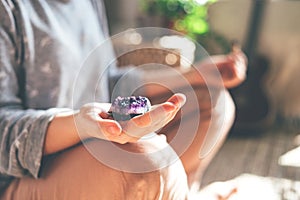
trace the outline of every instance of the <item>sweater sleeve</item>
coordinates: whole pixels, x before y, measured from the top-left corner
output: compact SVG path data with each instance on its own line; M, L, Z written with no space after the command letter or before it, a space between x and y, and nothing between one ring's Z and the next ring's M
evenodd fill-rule
M21 83L18 78L20 74L18 63L18 49L16 45L15 27L13 17L9 11L9 6L2 2L0 6L1 19L0 24L0 177L9 176L19 177L29 175L37 178L41 163L44 141L45 136L49 122L58 111L58 109L40 110L36 110L24 109L22 99L20 93L21 89L20 85Z
M24 110L17 108L2 107L0 111L0 170L1 174L17 177L21 177L27 175L37 178L41 164L45 136L47 129L49 123L53 117L55 112L54 110Z

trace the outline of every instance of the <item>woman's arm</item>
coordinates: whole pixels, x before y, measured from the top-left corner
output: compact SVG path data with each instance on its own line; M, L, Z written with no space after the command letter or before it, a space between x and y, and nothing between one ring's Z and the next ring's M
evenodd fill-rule
M57 114L50 123L48 127L46 135L44 144L43 153L45 155L51 154L67 148L72 146L80 142L80 138L78 134L77 133L76 128L74 124L73 111L69 111L71 112Z
M185 96L181 94L175 94L165 102L161 104L153 106L151 110L145 114L134 118L128 121L119 123L108 118L107 112L110 108L110 104L104 103L90 103L85 105L77 112L72 111L64 113L60 113L56 115L48 127L45 140L44 151L45 155L53 153L70 147L78 143L82 140L90 138L95 138L112 141L123 144L129 142L135 142L140 138L161 128L167 124L171 120L172 120L180 108L185 102Z
M200 62L196 63L191 67L187 69L175 68L177 69L166 68L166 72L160 71L147 72L144 77L144 81L143 92L150 96L159 96L169 92L169 90L183 89L189 87L203 87L203 86L219 88L229 88L236 87L244 81L246 77L247 64L247 60L243 52L239 51L237 52L233 52L228 55L218 55L212 56Z

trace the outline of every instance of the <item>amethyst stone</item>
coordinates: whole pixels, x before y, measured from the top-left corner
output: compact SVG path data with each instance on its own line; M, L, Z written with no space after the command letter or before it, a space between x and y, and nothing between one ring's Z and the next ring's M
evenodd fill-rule
M151 104L148 98L140 96L137 97L133 96L127 97L122 97L118 96L112 103L112 105L110 109L110 112L115 120L122 121L128 120L138 115L141 115L149 111L151 107Z

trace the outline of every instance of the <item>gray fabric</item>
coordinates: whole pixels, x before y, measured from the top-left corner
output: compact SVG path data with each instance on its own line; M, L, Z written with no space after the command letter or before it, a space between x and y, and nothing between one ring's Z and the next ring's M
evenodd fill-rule
M93 59L85 60L90 51L102 42L107 34L107 30L100 30L106 27L102 2L79 0L0 0L0 7L0 190L14 177L21 177L27 175L37 178L41 162L44 139L48 124L56 113L68 108L77 108L85 102L94 101L107 102L109 99L107 73L104 69L113 55L110 44L105 44L105 53L102 48L97 50L98 56L92 56ZM98 14L92 11L96 5ZM96 76L101 75L102 79L98 80ZM81 66L83 62L89 65Z

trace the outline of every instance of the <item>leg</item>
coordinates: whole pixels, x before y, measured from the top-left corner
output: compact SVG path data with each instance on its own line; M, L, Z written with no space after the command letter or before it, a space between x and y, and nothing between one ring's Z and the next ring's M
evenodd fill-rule
M199 101L200 113L201 117L196 135L192 143L185 152L181 155L181 159L187 174L188 175L189 185L199 182L205 170L215 155L221 147L233 123L235 112L235 108L232 99L227 91L222 91L217 98L216 102L212 103L207 99L203 98L203 95L206 95L205 92L196 91ZM167 134L168 141L171 141L174 136L176 135L178 127L176 125L180 123L173 123L167 127L162 131ZM187 130L192 122L193 116L189 116L188 119L181 122L180 126L185 126ZM209 152L207 148L202 149L205 145L205 143L213 147ZM211 113L211 103L215 112ZM199 152L200 155L205 153L205 157L199 156ZM183 120L184 118L187 116L183 116Z
M22 199L39 199L43 200L68 199L87 199L91 200L95 199L99 200L116 199L174 199L185 199L187 192L187 186L186 177L181 162L177 162L170 166L150 172L140 173L132 173L120 171L104 165L92 156L83 145L79 145L63 152L45 159L41 171L41 178L36 180L31 178L27 178L17 179L13 181L4 194L3 199L15 200ZM158 144L166 144L165 139L156 135L156 140L160 140L154 145L150 145L145 142L141 142L137 144L128 144L122 147L138 153L156 150ZM91 142L87 145L106 146L108 142L98 140ZM146 156L142 162L151 165L155 165L156 161ZM110 159L119 159L112 155Z

